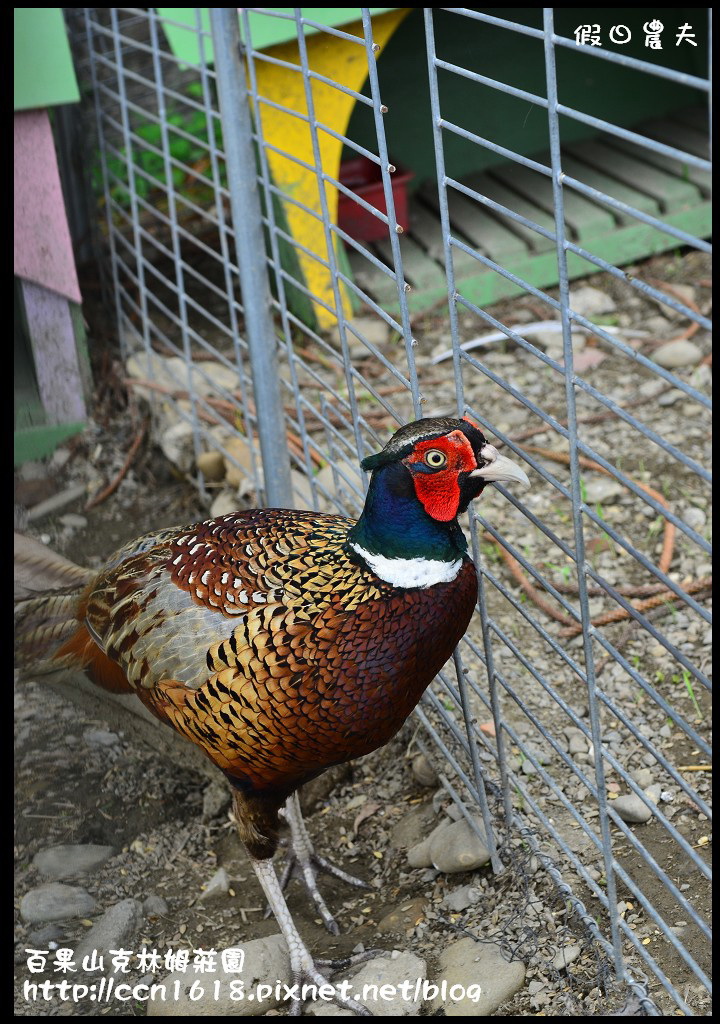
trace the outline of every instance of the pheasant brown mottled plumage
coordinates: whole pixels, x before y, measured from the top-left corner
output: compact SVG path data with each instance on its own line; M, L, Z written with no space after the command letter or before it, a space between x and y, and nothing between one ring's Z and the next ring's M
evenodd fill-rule
M525 475L488 445L479 429L467 420L427 419L400 429L383 450L363 464L373 472L363 514L357 523L339 516L278 509L239 512L179 530L163 530L125 546L84 589L45 599L54 623L36 624L43 598L20 603L20 649L63 639L53 658L57 664L81 664L96 682L111 689L133 691L154 714L199 746L225 774L234 788L238 828L290 946L296 972L314 978L312 962L290 920L271 867L263 865L277 847L278 809L297 788L329 767L377 749L397 732L468 627L476 599L477 576L456 517L490 480L523 480Z
M466 628L476 597L476 576L471 561L464 565L460 580L430 589L398 590L375 575L347 550L349 521L341 517L282 510L263 510L233 514L177 531L101 574L87 595L86 629L104 655L119 666L132 687L151 710L202 748L244 794L270 796L270 805L280 806L293 790L331 765L365 754L388 741L402 725ZM80 643L77 634L64 650Z

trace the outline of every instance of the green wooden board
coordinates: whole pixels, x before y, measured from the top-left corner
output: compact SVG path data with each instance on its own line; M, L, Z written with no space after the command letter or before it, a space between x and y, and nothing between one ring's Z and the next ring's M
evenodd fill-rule
M78 102L80 98L61 8L14 8L14 110L18 111Z
M616 153L612 162L612 175L622 184L647 194L657 201L663 209L677 209L680 205L696 203L700 198L698 189L691 183L659 169L650 164L643 158ZM572 148L573 152L578 154L586 163L607 166L607 151L601 142L583 142Z
M563 154L562 167L564 172L584 184L608 195L615 199L649 215L659 217L661 213L660 205L657 199L638 189L621 182L611 175L617 152L604 147L602 155L596 151L594 159L576 159L575 155ZM621 223L632 223L633 219L631 215L626 215L614 210L615 215ZM573 147L573 154L582 157L582 144Z
M471 246L496 261L506 260L525 251L526 247L523 240L491 215L484 207L453 188L448 188L447 194L450 219L457 233L466 239ZM435 187L424 187L421 196L439 213L439 207L437 191Z
M162 27L175 56L186 65L195 66L201 63L197 34L197 9L187 8L157 8L158 13L163 20ZM250 12L249 18L251 42L254 49L259 50L297 38L294 9L262 9L268 13ZM302 8L302 14L304 18L332 27L339 27L362 18L362 9ZM214 59L211 37L203 37L203 53L206 63L212 63ZM199 9L202 31L210 33L210 19L208 9ZM390 8L370 8L370 14L374 16L394 9ZM319 31L312 27L306 27L306 35ZM272 17L273 13L292 17Z
M618 266L681 246L676 238L637 221L634 226L621 228L596 239L588 239L585 247L595 255ZM468 300L481 307L487 306L501 299L524 293L527 289L517 285L495 272L483 268L471 277L457 276L456 289ZM533 255L529 254L505 268L536 287L547 288L557 284L558 276L555 252ZM708 236L712 209L711 203L703 203L691 210L664 216L663 220L670 226L679 228L699 237ZM447 283L444 276L437 286L422 292L412 291L408 294L408 306L412 313L424 311L447 295ZM597 272L596 267L572 253L568 253L568 271L570 279L575 279Z
M564 189L565 222L574 238L584 245L590 239L612 230L615 224L614 219L608 211L580 194L569 189ZM524 166L510 164L503 173L503 179L509 187L517 191L527 200L534 202L549 215L553 215L554 205L554 197L551 179ZM538 159L540 163L549 162L547 156L543 155Z
M82 431L86 426L85 422L30 427L14 430L14 465L18 466L29 461L35 461L51 454L61 444L70 437Z
M477 192L534 222L554 234L555 230L554 218L531 201L513 192L498 180L492 172L481 176L473 175L465 179L466 183ZM515 233L519 235L532 250L539 251L554 249L555 242L532 229L510 218L505 218ZM495 216L504 217L499 212Z
M672 158L665 155L646 150L632 143L619 140L614 147L618 151L644 160L649 164L660 169L668 171L675 174L683 180L692 182L706 198L712 195L712 177L711 173L687 164L682 164Z

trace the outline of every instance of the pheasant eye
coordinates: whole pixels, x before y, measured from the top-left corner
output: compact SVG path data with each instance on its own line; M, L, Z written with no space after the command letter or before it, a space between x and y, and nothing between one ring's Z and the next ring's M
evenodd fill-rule
M425 455L424 461L431 469L438 469L444 466L447 461L447 457L442 451L436 450L430 450Z

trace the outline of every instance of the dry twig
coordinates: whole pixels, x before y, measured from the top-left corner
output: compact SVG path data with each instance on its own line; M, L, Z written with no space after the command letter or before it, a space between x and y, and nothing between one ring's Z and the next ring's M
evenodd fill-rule
M135 456L141 445L149 424L149 418L146 418L142 424L132 443L122 467L114 479L104 488L86 503L85 507L85 511L92 509L101 503L116 491L129 469Z

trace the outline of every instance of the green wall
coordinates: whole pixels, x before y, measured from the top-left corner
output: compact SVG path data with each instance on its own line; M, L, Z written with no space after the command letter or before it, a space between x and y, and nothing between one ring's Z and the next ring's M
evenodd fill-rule
M707 102L701 92L588 55L583 49L556 48L560 103L626 128L677 109ZM592 9L555 8L555 32L573 40L575 27L590 22L601 22L604 49L707 78L707 9ZM389 108L385 121L390 159L416 172L414 189L424 180L435 176L423 11L415 8L393 36L378 62L382 100ZM498 81L545 97L546 93L543 42L439 9L433 9L437 57ZM547 112L541 107L441 70L439 78L442 117L477 135L527 156L548 147ZM505 158L445 131L444 138L447 174L458 177L502 163ZM359 103L353 113L347 135L375 152L375 129L370 112ZM484 13L542 29L542 9L482 9ZM561 139L563 143L596 136L596 129L561 117ZM659 17L665 26L662 51L645 48L643 24ZM606 31L615 24L627 25L634 35L630 45L612 46ZM686 22L694 28L699 46L675 45L676 28Z

